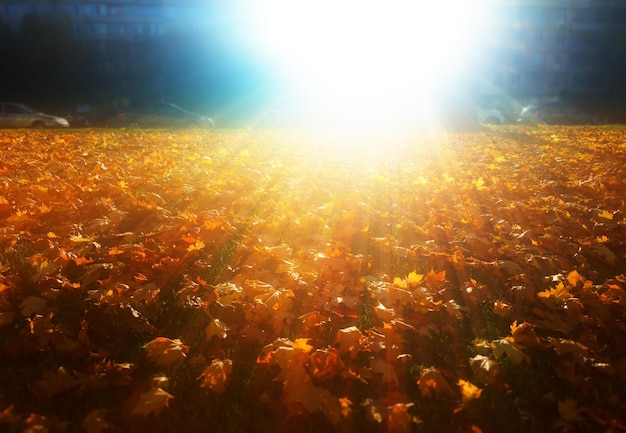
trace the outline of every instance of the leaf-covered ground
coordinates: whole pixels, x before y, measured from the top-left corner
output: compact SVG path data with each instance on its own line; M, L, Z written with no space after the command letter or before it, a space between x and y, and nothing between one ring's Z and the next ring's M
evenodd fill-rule
M460 133L424 132L410 139L325 136L266 131L152 132L44 132L5 131L0 134L0 431L245 432L339 431L344 432L626 432L626 133L620 130L504 127L482 132Z

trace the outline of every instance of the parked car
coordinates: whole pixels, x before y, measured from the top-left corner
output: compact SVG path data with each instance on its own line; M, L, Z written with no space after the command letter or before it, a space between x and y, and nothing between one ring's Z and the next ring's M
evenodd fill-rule
M106 122L106 126L111 127L129 127L152 128L211 128L215 127L214 121L209 117L189 111L171 103L157 103L136 111L131 111L121 112L111 119Z
M8 103L2 102L0 105L0 128L36 128L40 129L47 128L64 128L69 127L69 122L63 117L42 113L24 104L16 103Z
M562 102L549 102L530 105L523 108L517 122L520 123L540 123L561 125L593 124L597 122L593 116L566 103Z

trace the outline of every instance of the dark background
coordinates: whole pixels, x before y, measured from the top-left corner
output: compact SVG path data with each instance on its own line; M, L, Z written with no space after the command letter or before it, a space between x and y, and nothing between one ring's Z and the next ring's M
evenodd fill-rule
M280 96L280 84L260 58L244 50L231 31L236 22L237 8L226 9L213 0L152 0L148 1L110 0L100 2L63 0L20 1L0 0L0 100L28 103L40 110L58 114L77 111L78 107L88 105L95 120L154 101L165 100L219 119L223 125L246 121L270 109ZM513 116L519 108L528 103L556 97L567 100L591 112L604 121L626 122L626 1L592 0L581 2L560 0L494 1L495 20L492 24L492 35L483 46L476 47L476 56L481 58L481 69L470 74L480 79L463 81L472 93L491 101ZM86 3L103 8L100 16L107 27L105 32L98 33L98 22L83 14ZM131 26L157 26L139 34L130 32ZM144 21L139 8L149 4L152 16ZM244 7L246 2L232 0Z

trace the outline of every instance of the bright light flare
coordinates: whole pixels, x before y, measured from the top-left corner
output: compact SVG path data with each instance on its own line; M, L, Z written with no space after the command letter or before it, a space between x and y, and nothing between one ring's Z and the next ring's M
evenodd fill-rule
M335 1L325 0L306 2L287 0L260 0L247 3L242 31L248 46L274 69L291 113L297 112L306 119L352 126L386 126L395 122L413 122L429 112L429 105L437 95L454 85L472 69L472 63L485 26L486 9L480 1L454 0L390 2Z

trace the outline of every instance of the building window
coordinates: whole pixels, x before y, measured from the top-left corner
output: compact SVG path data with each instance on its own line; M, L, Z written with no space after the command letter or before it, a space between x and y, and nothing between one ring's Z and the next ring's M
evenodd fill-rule
M555 36L555 39L556 45L561 46L563 46L565 43L565 36L563 32L557 32Z
M83 14L86 15L96 15L97 13L97 6L94 4L87 4L83 5Z
M107 33L107 27L106 23L96 23L94 26L94 33L97 35L106 35Z
M533 70L541 70L543 66L543 56L539 53L533 53L530 58L530 68Z
M77 16L78 14L78 5L76 4L66 4L61 6L61 11L65 13L69 14L73 16Z
M553 64L555 68L560 68L563 66L564 62L564 60L563 55L559 54L556 54L554 57L554 62Z

